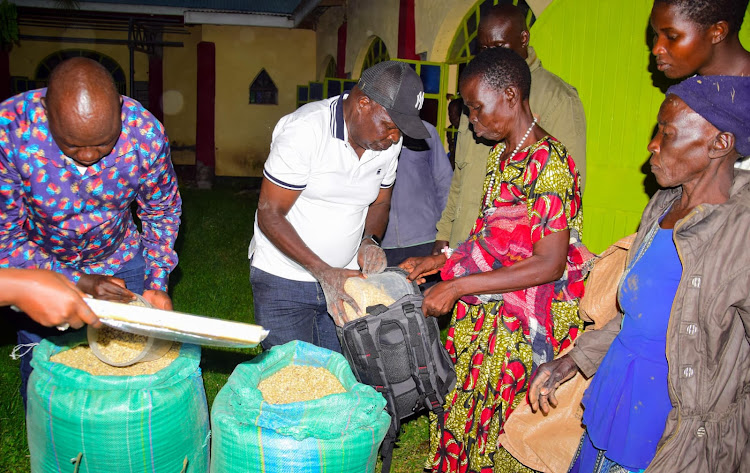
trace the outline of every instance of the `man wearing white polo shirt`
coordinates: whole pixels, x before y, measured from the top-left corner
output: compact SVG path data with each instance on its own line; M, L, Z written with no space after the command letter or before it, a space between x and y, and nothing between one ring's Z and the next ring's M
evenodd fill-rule
M417 138L428 138L429 134L419 117L424 95L421 80L408 64L388 60L367 69L349 94L305 105L279 121L274 129L270 154L264 166L264 174L249 252L256 323L271 331L262 346L266 349L293 340L302 340L336 351L341 351L334 324L346 322L343 302L357 305L343 290L345 279L382 271L386 264L385 254L378 244L386 228L398 157L401 149L401 133Z

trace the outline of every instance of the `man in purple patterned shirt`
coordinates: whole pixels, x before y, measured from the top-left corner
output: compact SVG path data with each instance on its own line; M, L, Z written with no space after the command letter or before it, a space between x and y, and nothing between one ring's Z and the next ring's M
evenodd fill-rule
M166 292L169 274L177 264L177 256L173 248L180 222L181 202L174 170L170 158L169 142L161 123L134 100L119 95L110 74L94 60L74 58L60 64L51 75L48 89L31 90L0 103L0 267L41 268L61 273L77 284L82 291L99 298L122 301L133 300L135 291L158 308L171 309L172 303ZM133 220L130 208L135 200L142 227L140 232ZM39 340L22 338L19 332L19 343Z

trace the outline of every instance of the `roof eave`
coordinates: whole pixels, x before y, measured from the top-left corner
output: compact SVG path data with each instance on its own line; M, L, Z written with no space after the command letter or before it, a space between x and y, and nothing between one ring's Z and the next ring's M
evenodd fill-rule
M148 5L148 13L158 15L182 16L185 24L202 24L293 28L297 27L314 8L319 4L321 0L303 0L291 15L235 12L204 9L190 9L182 7ZM121 3L101 3L85 1L79 3L79 10L115 13L138 14L144 14L144 6ZM59 9L59 2L55 0L14 0L18 6L53 9Z
M294 24L293 20L286 16L279 15L253 14L226 12L220 12L201 10L186 10L184 13L184 24L204 24L223 25L246 26L276 27L283 28L293 28Z

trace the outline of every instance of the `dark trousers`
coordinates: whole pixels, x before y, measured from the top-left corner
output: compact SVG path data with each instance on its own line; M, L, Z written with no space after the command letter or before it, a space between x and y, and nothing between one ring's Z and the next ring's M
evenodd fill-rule
M406 247L383 249L386 255L388 267L396 266L408 258L411 257L427 256L431 254L434 242L430 242L428 243Z
M332 317L328 314L325 296L319 283L291 280L276 276L251 266L250 271L250 278L253 294L255 323L269 330L269 335L261 344L264 349L269 349L274 346L281 345L293 340L300 340L341 353L341 348Z
M131 260L124 264L114 276L124 280L128 289L133 292L141 295L144 291L145 265L144 259L141 252L136 252L136 256ZM18 345L23 345L30 348L41 342L42 339L52 336L62 334L57 329L45 327L27 318L22 329L17 331L17 341ZM21 351L20 363L21 381L20 391L25 408L27 397L27 385L29 377L33 369L31 365L32 353L34 352L30 349L25 353Z

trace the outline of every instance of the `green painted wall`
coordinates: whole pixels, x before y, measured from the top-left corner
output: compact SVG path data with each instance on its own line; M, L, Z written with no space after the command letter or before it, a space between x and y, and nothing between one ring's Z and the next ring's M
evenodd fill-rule
M664 95L656 84L666 84L665 78L654 67L650 50L649 15L654 0L555 0L538 18L531 30L531 41L545 67L577 88L587 114L587 180L584 198L584 241L592 251L601 252L612 242L636 230L640 215L649 198L644 187L646 180L651 188L655 185L643 167L649 157L647 146L656 123L656 115ZM750 29L746 22L740 34L745 47L750 47Z
M648 196L644 190L645 175L641 168L649 157L646 147L650 139L663 94L653 83L649 69L650 53L647 30L652 0L555 0L538 18L531 31L531 40L544 66L577 88L587 114L587 180L584 198L584 241L592 251L600 252L617 239L635 231Z

